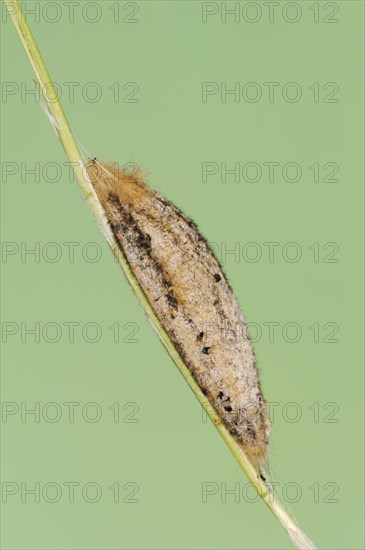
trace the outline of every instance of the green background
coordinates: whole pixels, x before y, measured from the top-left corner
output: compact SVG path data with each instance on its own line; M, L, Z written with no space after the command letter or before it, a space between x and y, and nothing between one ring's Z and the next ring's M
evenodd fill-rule
M61 84L63 105L75 135L91 155L121 163L136 161L149 173L148 181L194 219L218 252L238 246L241 256L221 259L249 322L259 324L263 336L254 344L266 400L276 403L270 456L272 472L281 496L285 491L292 512L320 549L363 549L363 354L362 236L363 218L363 2L355 1L331 3L297 2L303 14L295 24L285 21L295 13L281 2L271 23L263 2L261 18L255 23L221 19L221 11L202 22L202 3L189 1L140 1L134 23L123 21L135 8L120 1L120 22L114 22L118 2L97 2L101 20L91 23L81 16L85 0L81 0L70 23L65 3L59 2L61 18L52 24L56 11L41 12L46 2L26 2L29 8L41 9L39 20L32 14L28 18L53 79ZM112 257L76 183L70 180L62 148L39 105L31 95L22 97L21 90L33 88L33 74L12 25L2 7L2 83L19 89L2 97L2 239L5 252L13 245L13 255L3 255L2 270L2 400L29 407L56 402L63 413L58 422L48 421L56 410L49 407L37 423L29 414L23 423L20 413L2 417L2 483L15 482L20 489L2 505L2 548L16 549L291 549L287 536L261 501L252 504L253 492L245 493L247 480L165 352ZM202 181L203 162L220 164L280 162L274 182L269 182L265 171L258 182L220 178L220 172ZM260 84L264 96L255 103L215 94L202 102L202 82ZM60 500L51 504L52 490L36 504L31 494L21 499L21 482L29 488L56 482L63 490ZM21 332L39 322L41 329L52 321L63 329L59 341L51 344L52 331L38 343ZM316 183L310 165L333 162L339 165L338 182L325 182L323 167ZM287 82L298 82L304 95L297 103L284 100L281 91ZM82 498L81 488L91 481L99 484L103 496L93 504ZM300 164L303 176L296 182L286 181L280 169L289 161ZM103 416L95 423L84 420L80 409L89 402L97 402ZM95 344L83 340L81 328L94 321L103 332ZM91 102L79 91L94 81L103 92L99 101ZM338 102L324 103L326 82L339 84ZM285 338L286 323L298 323L303 335L294 343ZM87 261L81 251L95 242L102 254L99 261ZM303 256L296 262L288 262L286 243L296 242ZM138 83L137 103L125 102L127 82ZM47 163L58 163L63 173L53 183L54 172L41 173ZM69 422L65 402L79 402L74 422ZM47 260L48 243L58 244L59 261ZM210 482L217 492L202 502L202 483ZM21 248L40 246L40 257L21 256ZM280 82L273 103L263 82ZM74 342L69 342L66 322L78 322ZM65 82L79 82L73 102L67 93ZM65 482L80 483L70 504ZM110 485L120 483L120 502L114 503ZM265 242L279 243L271 263ZM122 414L116 423L109 407L118 402ZM321 90L318 103L309 87L317 81ZM70 262L66 242L79 243ZM120 324L120 339L116 344L110 325ZM37 163L41 168L40 177L24 173ZM279 323L270 342L267 322ZM109 88L117 82L121 93L118 102ZM245 247L252 242L263 257L250 263L256 249ZM135 484L139 486L134 503L126 502ZM19 331L5 339L10 321ZM240 498L224 493L237 484ZM10 165L18 167L16 175L6 175ZM315 259L313 243L319 243L319 257ZM137 324L134 344L128 341ZM323 22L325 17L340 20L336 23ZM92 6L86 17L95 18ZM320 327L317 339L313 323Z

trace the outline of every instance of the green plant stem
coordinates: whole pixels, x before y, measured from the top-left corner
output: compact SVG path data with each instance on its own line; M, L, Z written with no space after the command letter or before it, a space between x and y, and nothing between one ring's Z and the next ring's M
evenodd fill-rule
M262 479L253 465L222 422L219 416L212 408L179 355L159 321L132 272L126 259L120 252L116 242L107 222L105 214L89 178L81 155L48 72L20 5L19 0L3 0L28 57L42 91L43 98L54 123L60 140L67 156L72 166L77 180L100 227L130 284L135 292L164 345L187 383L221 435L242 469L261 497L284 528L298 549L315 549L314 545L300 529L295 521L276 496L269 482Z

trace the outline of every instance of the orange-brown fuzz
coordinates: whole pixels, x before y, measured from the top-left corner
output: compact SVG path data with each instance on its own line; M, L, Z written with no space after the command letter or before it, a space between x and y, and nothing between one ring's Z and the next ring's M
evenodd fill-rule
M146 186L141 173L129 175L114 165L104 165L92 160L87 167L90 179L101 202L120 250L124 255L158 318L196 381L229 430L254 464L258 465L266 460L268 441L271 428L261 390L252 346L247 333L247 327L237 301L215 257L193 222L168 201Z

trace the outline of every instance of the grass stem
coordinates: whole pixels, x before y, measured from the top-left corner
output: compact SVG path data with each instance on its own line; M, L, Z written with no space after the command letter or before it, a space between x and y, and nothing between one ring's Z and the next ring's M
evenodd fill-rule
M306 536L275 494L268 480L264 481L230 433L223 424L219 416L212 408L179 355L146 298L138 282L131 271L125 257L120 253L107 221L105 214L88 176L83 159L70 128L63 110L55 88L20 5L19 0L3 0L28 57L41 89L43 98L51 119L54 124L65 152L72 166L77 180L90 207L95 218L129 282L137 296L165 347L187 383L205 410L244 472L263 500L286 531L297 548L301 550L315 550L315 546Z

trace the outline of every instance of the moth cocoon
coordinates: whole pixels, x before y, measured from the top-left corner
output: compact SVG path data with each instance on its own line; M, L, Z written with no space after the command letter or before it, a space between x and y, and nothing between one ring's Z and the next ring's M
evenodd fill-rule
M130 174L114 165L101 164L94 159L86 165L89 177L104 209L111 229L120 250L124 256L158 318L193 377L230 432L256 467L266 461L269 436L271 428L261 389L252 346L248 336L246 323L236 298L215 256L193 222L171 203L145 184L141 172Z

